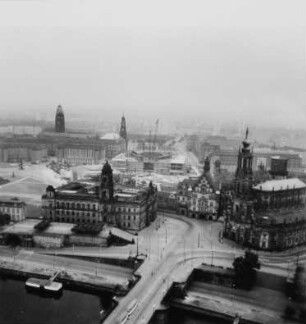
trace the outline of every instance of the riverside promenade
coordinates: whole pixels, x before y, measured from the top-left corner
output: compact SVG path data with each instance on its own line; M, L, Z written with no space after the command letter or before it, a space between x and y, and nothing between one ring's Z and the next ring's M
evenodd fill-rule
M87 288L91 290L103 290L112 292L122 296L128 293L133 281L136 281L133 268L102 263L84 260L77 258L49 255L38 254L23 250L18 252L18 256L12 253L11 250L2 248L2 255L0 259L0 273L17 277L26 278L30 276L41 278L45 278L49 277L56 271L61 271L61 275L59 276L58 280L73 286Z

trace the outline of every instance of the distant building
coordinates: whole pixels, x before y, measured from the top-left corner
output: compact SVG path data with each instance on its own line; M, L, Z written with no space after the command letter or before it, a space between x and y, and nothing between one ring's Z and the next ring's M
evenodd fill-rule
M284 177L266 181L255 185L254 181L253 166L253 153L250 148L250 144L246 137L241 148L238 153L238 159L235 177L233 183L232 190L222 190L220 202L220 215L224 216L225 224L224 232L225 236L243 245L258 249L269 250L282 250L306 243L306 215L305 211L306 193L306 184L297 178L288 179ZM281 163L276 168L272 167L272 173L276 176L282 176L286 175L285 164Z
M122 153L118 155L111 160L111 163L114 168L123 172L152 172L161 174L172 175L182 175L187 174L188 170L186 158L184 156L180 156L172 157L171 154L158 152L133 152L127 156L127 154Z
M10 216L10 220L14 222L19 222L24 220L25 218L25 210L26 204L22 201L17 198L0 198L0 213L3 214L7 214Z
M272 161L276 156L282 160L287 160L287 172L303 172L302 158L299 154L291 153L287 153L275 151L263 151L258 149L254 149L253 156L252 164L252 168L255 170L262 166L267 170L270 170L272 166ZM230 172L235 172L237 164L237 160L238 156L237 154L237 150L220 149L219 151L216 149L212 155L215 159L219 159L221 168L226 170Z
M133 230L138 231L149 225L156 217L157 204L156 203L156 188L150 183L149 187L145 189L138 189L114 188L112 168L107 161L102 169L100 185L98 187L93 185L87 185L80 183L71 183L55 189L51 186L47 186L46 193L42 197L43 216L46 219L59 222L70 222L80 224L110 224L126 230Z
M33 143L25 145L21 142L17 141L13 142L10 141L3 144L0 143L0 161L10 163L14 162L18 162L21 160L35 163L36 162L46 159L48 155L47 148L42 145L37 144L33 144Z
M126 150L126 146L127 144L126 140L119 136L118 134L114 133L107 133L99 139L101 143L105 149L105 155L106 159L111 159L115 157L117 155Z
M23 221L7 227L0 231L0 244L16 244L26 247L55 248L60 248L73 245L80 246L99 246L99 247L111 245L113 242L121 244L130 244L134 242L134 236L117 228L107 226L106 224L102 225L83 226L69 223L50 222L45 220L35 219L27 219Z
M79 139L75 141L64 142L57 145L56 152L55 154L60 162L66 162L73 165L90 164L100 164L104 160L106 155L105 148L100 141L94 139L90 140Z
M57 157L59 162L67 163L75 165L86 164L99 164L106 159L110 159L126 150L126 140L122 138L117 134L107 134L102 137L98 136L92 132L71 131L65 128L65 120L63 108L59 105L56 110L55 121L55 128L50 129L46 129L34 136L26 135L22 135L6 136L0 137L0 162L18 162L21 160L28 162L37 162L44 161L49 157Z
M57 108L56 112L55 121L55 132L60 133L64 133L65 131L65 120L64 113L63 109L61 105L60 104Z
M192 178L186 179L179 183L178 186L176 196L178 204L178 213L191 217L196 218L202 218L214 220L217 218L218 206L219 197L214 191L211 185L209 173L210 169L208 164L208 160L206 160L204 168L204 173L200 177L196 178Z

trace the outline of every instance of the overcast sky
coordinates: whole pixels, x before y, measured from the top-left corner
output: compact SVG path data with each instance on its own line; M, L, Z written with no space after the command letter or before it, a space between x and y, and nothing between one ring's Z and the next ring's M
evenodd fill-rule
M95 111L100 115L107 111L144 114L148 111L157 115L194 116L205 119L216 118L248 120L252 119L259 123L306 127L305 72L305 0L172 0L126 0L92 1L0 0L0 112L8 109L12 111L32 109L39 109L43 112L53 111L59 102L67 113L80 110Z

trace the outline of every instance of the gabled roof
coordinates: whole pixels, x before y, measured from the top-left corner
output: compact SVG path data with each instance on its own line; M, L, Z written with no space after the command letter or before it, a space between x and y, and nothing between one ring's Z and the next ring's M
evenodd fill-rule
M297 189L306 188L306 184L300 180L296 178L289 178L291 179L273 180L267 181L263 183L261 183L253 187L256 190L269 192L272 191L276 191L292 189Z

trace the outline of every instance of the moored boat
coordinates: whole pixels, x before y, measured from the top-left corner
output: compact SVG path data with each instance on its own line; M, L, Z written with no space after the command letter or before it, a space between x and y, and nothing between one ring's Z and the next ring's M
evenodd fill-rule
M26 281L25 285L27 288L36 289L40 289L52 292L60 292L62 288L62 283L52 281L43 279L34 278L30 278Z

